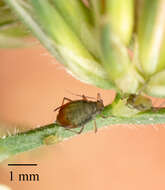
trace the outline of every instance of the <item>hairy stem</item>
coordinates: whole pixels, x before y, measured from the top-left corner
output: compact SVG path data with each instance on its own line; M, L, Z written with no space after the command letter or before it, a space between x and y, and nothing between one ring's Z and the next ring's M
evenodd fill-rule
M54 143L58 143L59 142L67 139L76 135L78 135L74 132L66 129L54 123L38 128L24 132L12 135L7 136L3 138L0 138L0 161L2 161L13 155L23 152L38 148L39 147L43 145L51 144L52 138L49 139L49 137L53 137L55 139ZM115 117L111 115L111 111L112 109L111 105L107 105L109 106L106 106L102 113L102 115L106 117L108 114L108 118L104 118L99 115L96 119L97 127L99 128L110 125L115 124L161 124L165 123L165 108L161 108L156 111L152 109L144 112L141 112L133 116L129 117ZM95 122L91 121L85 126L85 128L82 133L85 133L89 131L93 131L94 123ZM78 131L81 129L79 128L75 129L72 130Z

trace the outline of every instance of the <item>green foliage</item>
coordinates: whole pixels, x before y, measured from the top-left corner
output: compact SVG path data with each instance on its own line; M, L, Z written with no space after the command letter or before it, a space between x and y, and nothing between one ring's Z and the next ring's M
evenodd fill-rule
M19 47L25 46L25 41L23 40L27 35L28 37L29 33L22 23L21 23L15 15L3 1L1 1L0 4L0 48L4 48Z
M0 138L0 161L4 160L11 156L40 147L40 146L54 144L67 139L76 135L77 135L75 132L67 130L65 128L58 125L54 123L48 125L28 131L16 134L5 136L7 137ZM142 112L134 108L129 108L125 103L125 108L120 106L120 109L118 106L120 100L121 100L119 96L117 96L113 104L106 106L101 114L96 117L97 128L100 128L106 126L117 124L160 124L165 123L165 108L154 109L152 108L146 111ZM92 119L84 128L83 133L90 131L94 131L94 123ZM79 132L78 131L81 129L77 128L72 130ZM127 111L128 115L125 115ZM114 115L117 113L117 116Z
M17 15L22 22L41 42L60 63L64 65L73 76L82 81L104 89L113 89L118 93L114 102L110 105L106 106L102 114L108 117L104 119L99 116L96 119L98 127L102 127L112 124L156 124L165 123L165 108L156 109L150 106L150 101L143 97L144 94L159 97L165 97L165 24L164 20L165 16L165 0L145 0L137 1L129 0L125 1L121 0L89 0L87 6L80 0L4 0L5 4L0 1L0 47L14 47L22 42L21 38L27 35L25 28L20 23L13 13ZM12 155L39 147L44 144L52 144L76 134L63 128L55 124L51 124L36 129L15 135L8 136L0 140L0 160L3 160ZM92 120L85 128L84 132L93 129ZM138 97L133 99L130 97Z
M165 43L165 26L164 22L165 12L165 4L164 0L144 0L135 2L132 0L127 0L127 2L120 0L112 1L114 0L89 0L88 6L84 4L81 0L71 0L67 1L61 0L5 0L5 1L41 42L70 72L75 77L84 82L106 89L114 89L121 92L128 93L135 93L144 92L149 95L161 97L165 97L165 93L162 87L162 82L160 89L159 84L151 90L153 82L149 82L154 79L158 72L163 72L165 65L165 58L164 53ZM6 16L1 20L5 19L4 23L13 22L9 13L11 12L7 7L7 12L0 11ZM13 28L11 32L10 29L6 34L13 33L22 35L19 31ZM135 20L135 13L138 13ZM137 47L133 49L130 47Z

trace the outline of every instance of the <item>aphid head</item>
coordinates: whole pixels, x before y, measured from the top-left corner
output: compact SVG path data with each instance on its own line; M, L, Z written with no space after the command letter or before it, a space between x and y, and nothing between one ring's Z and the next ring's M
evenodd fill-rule
M97 110L102 111L104 108L103 99L102 101L101 97L99 93L97 95Z

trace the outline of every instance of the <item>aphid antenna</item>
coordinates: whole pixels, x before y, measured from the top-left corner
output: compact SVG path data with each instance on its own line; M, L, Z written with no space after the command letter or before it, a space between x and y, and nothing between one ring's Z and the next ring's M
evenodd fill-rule
M83 97L83 95L78 94L74 93L70 92L72 91L66 90L67 92L71 94L76 96ZM84 96L87 98L96 100L96 98L87 96Z

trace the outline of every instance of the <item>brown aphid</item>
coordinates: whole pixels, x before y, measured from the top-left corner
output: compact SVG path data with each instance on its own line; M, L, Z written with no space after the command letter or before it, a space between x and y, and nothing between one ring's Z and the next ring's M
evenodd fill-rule
M101 98L99 92L97 95L97 101L92 101L88 100L86 96L82 95L82 99L80 100L76 100L72 101L72 100L65 97L63 98L62 105L54 110L55 111L59 110L56 120L56 123L70 130L74 128L81 127L80 131L78 132L79 134L83 131L85 124L91 120L96 117L96 115L100 114L101 112L104 108L103 100ZM96 122L94 123L95 131L95 132L97 131ZM69 101L68 103L64 104L65 99L66 100Z
M152 100L149 98L139 94L138 95L134 94L133 94L129 95L129 96L127 100L127 104L130 105L135 108L141 111L145 111L151 109L152 107Z

